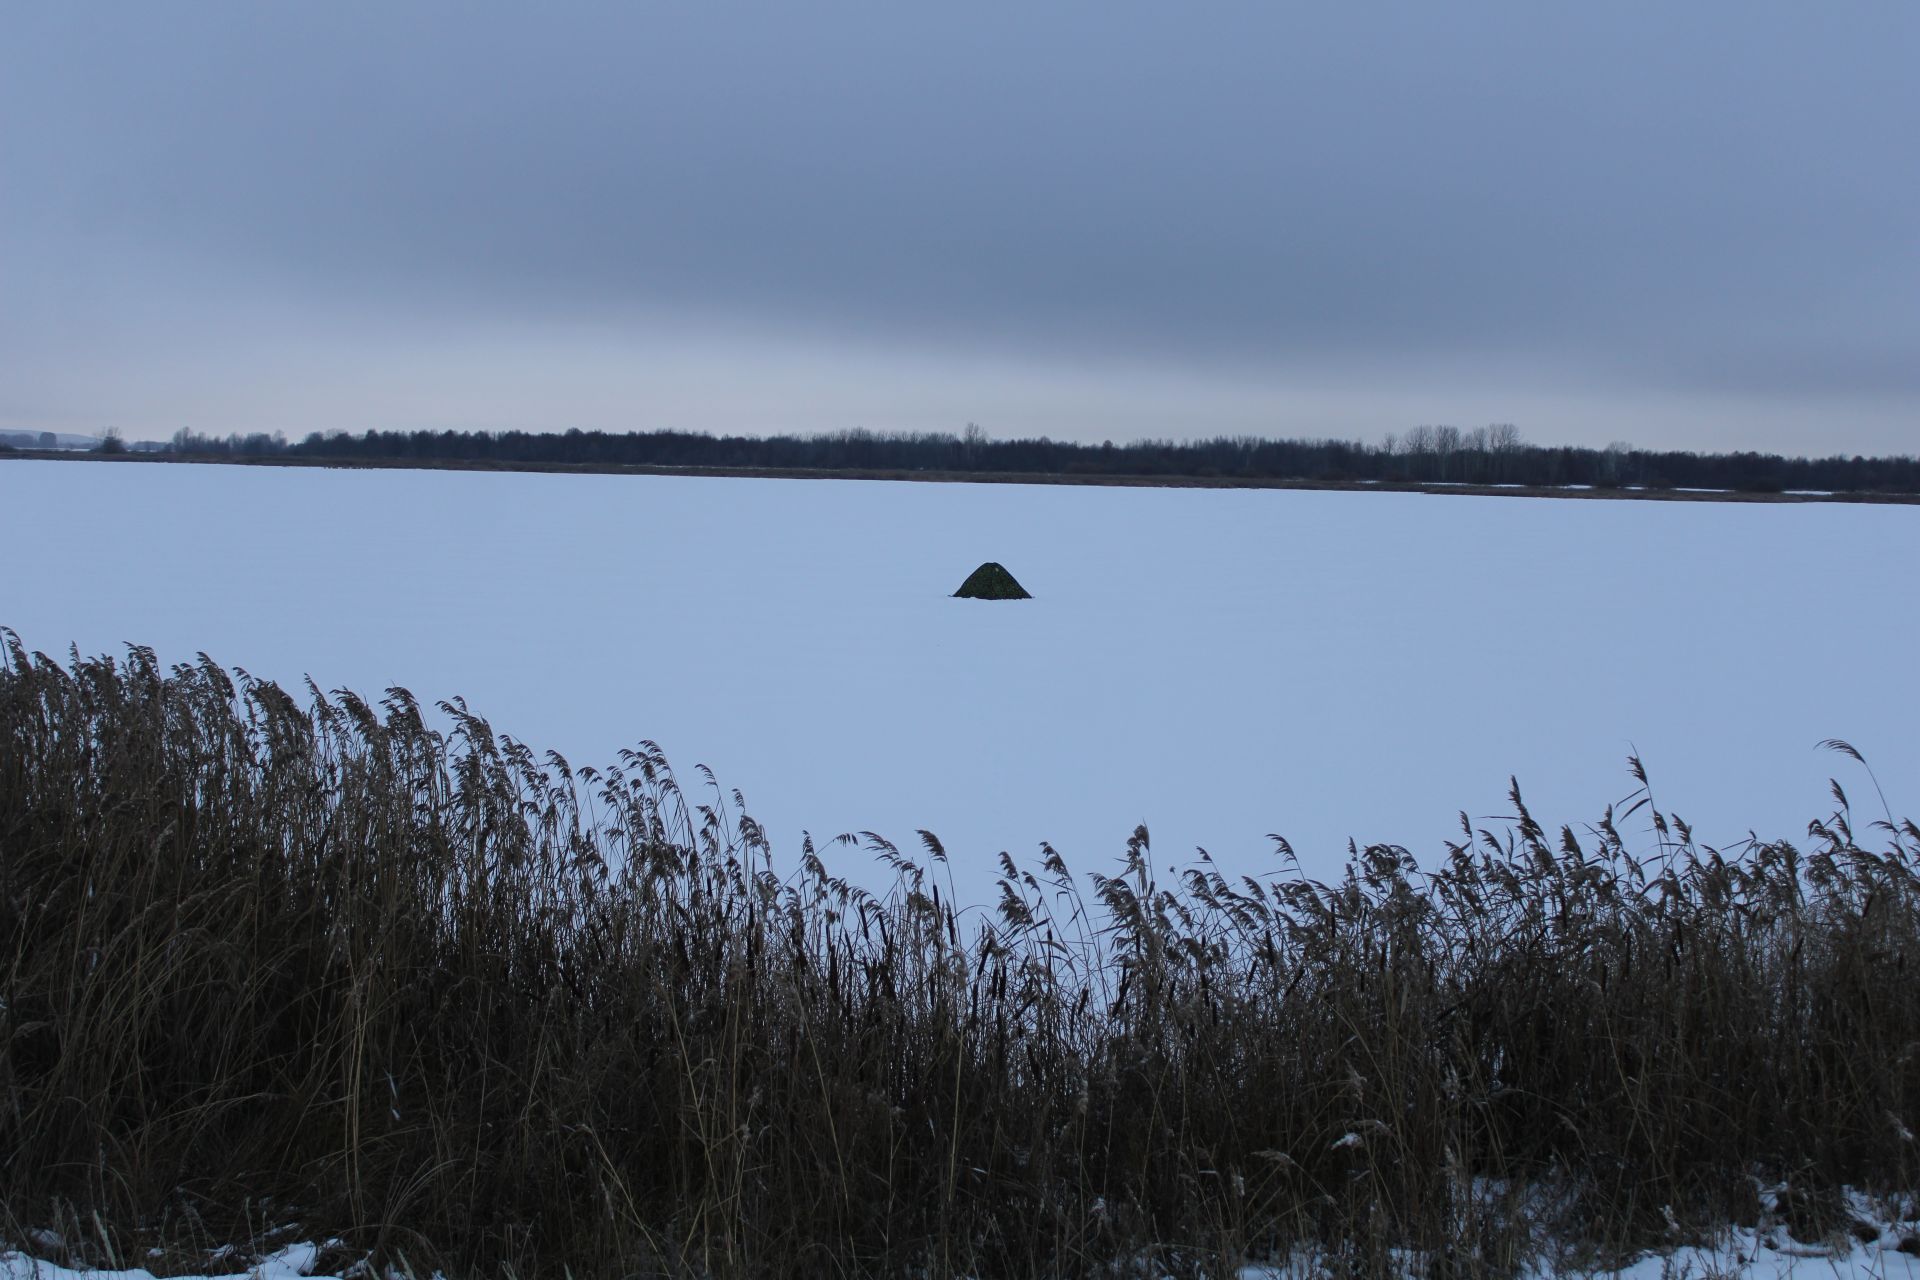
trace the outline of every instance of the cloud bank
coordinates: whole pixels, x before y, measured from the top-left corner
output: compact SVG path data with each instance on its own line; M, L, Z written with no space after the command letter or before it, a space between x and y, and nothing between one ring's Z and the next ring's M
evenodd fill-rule
M1920 10L1896 3L1828 9L1725 1L1691 6L1216 6L1199 13L1139 4L992 6L566 4L518 14L451 5L13 7L0 21L0 423L131 431L479 426L809 430L856 426L1109 438L1235 433L1376 435L1423 421L1517 421L1532 439L1807 452L1914 452L1920 441L1920 172L1903 158L1919 113Z

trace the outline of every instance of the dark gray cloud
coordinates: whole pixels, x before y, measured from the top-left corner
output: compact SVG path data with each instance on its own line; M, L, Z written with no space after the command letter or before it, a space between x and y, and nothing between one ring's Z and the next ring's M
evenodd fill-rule
M902 386L894 417L938 419L990 363L1005 390L1037 377L1051 388L1026 410L1018 395L980 397L1065 433L1100 434L1102 368L1154 366L1238 388L1247 416L1293 427L1287 396L1332 420L1400 427L1408 398L1431 397L1431 419L1507 397L1550 416L1523 426L1542 439L1592 430L1584 417L1548 406L1615 396L1620 409L1662 396L1671 442L1822 449L1840 407L1856 427L1837 447L1913 451L1920 412L1920 172L1904 157L1920 115L1920 10L1906 3L1829 7L1729 1L1693 5L1213 6L1071 3L1034 6L567 4L517 11L449 4L10 6L0 25L0 267L18 304L0 322L1 415L72 410L88 369L111 366L115 412L174 412L166 385L135 370L206 361L219 343L274 350L337 415L393 413L371 370L415 348L421 378L457 380L461 349L514 364L502 331L627 333L631 348L698 331L716 368L738 343L737 378L787 378L759 415L778 428L782 396L806 419L887 407L833 399L834 361L869 371L908 349L933 399ZM1803 443L1721 439L1758 404L1810 425ZM273 416L271 400L200 394L177 409ZM541 402L504 380L494 398L535 419ZM1072 386L1085 388L1087 421L1075 427Z

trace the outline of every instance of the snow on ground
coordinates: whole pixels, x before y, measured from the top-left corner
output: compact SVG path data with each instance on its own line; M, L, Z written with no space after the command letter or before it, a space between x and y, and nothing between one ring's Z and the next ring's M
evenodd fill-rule
M1570 1280L1574 1277L1610 1277L1627 1280L1920 1280L1920 1261L1913 1224L1886 1224L1876 1240L1862 1242L1851 1238L1820 1246L1795 1243L1780 1229L1734 1228L1712 1244L1649 1254L1618 1270L1532 1268L1526 1273L1534 1280ZM38 1258L27 1252L0 1247L0 1280L156 1280L146 1269L74 1269ZM173 1280L206 1280L233 1275L251 1280L341 1280L311 1271L321 1253L317 1245L305 1243L288 1246L243 1269L230 1272L215 1269L201 1276L178 1276ZM1333 1273L1323 1262L1304 1256L1285 1265L1249 1265L1239 1270L1239 1280L1304 1280ZM1407 1280L1423 1280L1426 1271L1410 1256ZM365 1277L373 1274L363 1265L350 1269Z
M1744 1228L1734 1230L1712 1245L1682 1248L1669 1254L1652 1254L1615 1273L1622 1280L1720 1280L1746 1276L1754 1280L1782 1280L1796 1276L1806 1280L1909 1280L1920 1277L1920 1256L1901 1250L1901 1240L1890 1238L1828 1247L1798 1245L1777 1231L1771 1238Z
M1788 1280L1920 1280L1920 1226L1913 1197L1873 1198L1851 1189L1844 1191L1826 1236L1807 1230L1815 1239L1797 1238L1784 1220L1782 1199L1787 1186L1758 1187L1762 1216L1755 1226L1728 1226L1708 1241L1649 1251L1623 1263L1606 1265L1582 1260L1580 1249L1535 1233L1532 1241L1537 1255L1520 1268L1525 1280L1570 1280L1574 1277L1607 1277L1611 1280ZM1338 1271L1308 1251L1281 1265L1250 1265L1240 1270L1238 1280L1306 1280ZM1410 1250L1394 1251L1395 1271L1403 1263L1405 1280L1428 1280L1433 1273L1428 1257Z
M74 1269L38 1258L22 1251L0 1248L0 1280L154 1280L153 1273L144 1269ZM246 1277L250 1280L296 1280L301 1277L315 1277L312 1268L320 1254L319 1246L309 1243L289 1245L249 1266L231 1272L217 1271L213 1275ZM175 1277L174 1280L207 1280L203 1277ZM339 1280L335 1277L316 1277L320 1280Z
M1888 1237L1868 1243L1852 1242L1830 1246L1802 1246L1777 1233L1773 1239L1748 1228L1735 1228L1711 1244L1650 1253L1619 1269L1532 1267L1523 1272L1531 1280L1569 1280L1604 1277L1614 1280L1813 1280L1920 1280L1920 1256L1901 1250L1901 1238ZM1238 1280L1306 1280L1329 1273L1328 1268L1305 1258L1282 1266L1252 1265L1241 1268ZM1410 1256L1406 1280L1423 1280L1427 1272Z
M371 694L396 683L429 700L461 695L500 730L597 766L644 737L658 741L690 784L700 761L744 794L780 848L869 828L909 847L924 826L948 845L962 896L988 901L993 853L1030 857L1048 839L1078 872L1110 869L1136 824L1147 823L1162 867L1204 846L1232 873L1277 870L1268 832L1286 834L1312 874L1334 869L1349 839L1404 843L1431 866L1457 831L1457 814L1502 815L1512 772L1543 823L1587 823L1632 787L1623 761L1636 746L1652 773L1655 797L1713 844L1800 835L1832 807L1825 780L1838 775L1858 803L1874 793L1853 763L1815 749L1827 737L1850 739L1877 769L1896 811L1912 803L1920 765L1920 671L1907 652L1920 612L1905 566L1920 562L1920 508L1856 504L1647 503L1373 493L500 474L14 461L0 464L0 621L49 654L151 643L168 662L210 655L297 688L302 677ZM1037 598L1012 604L948 599L966 574L988 559L1003 563ZM858 877L867 858L841 849L827 861Z

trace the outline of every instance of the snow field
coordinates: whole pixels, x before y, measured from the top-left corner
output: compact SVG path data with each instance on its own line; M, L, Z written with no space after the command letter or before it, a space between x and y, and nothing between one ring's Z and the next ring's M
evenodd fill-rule
M989 901L995 853L1029 859L1046 839L1080 872L1110 867L1136 824L1147 824L1162 864L1206 848L1230 875L1273 868L1271 832L1287 836L1310 875L1336 867L1348 841L1402 843L1431 865L1468 815L1502 815L1511 773L1544 823L1588 823L1631 788L1623 761L1635 749L1648 764L1658 804L1688 819L1706 844L1798 836L1831 809L1826 778L1865 783L1814 745L1833 736L1860 746L1900 809L1920 768L1920 740L1902 725L1920 699L1920 668L1906 659L1920 609L1899 568L1920 558L1920 511L1871 505L1588 502L1424 495L371 471L18 461L0 466L0 535L14 548L0 620L43 651L113 652L134 641L178 662L200 651L296 689L303 677L370 695L399 683L429 702L458 694L502 731L580 764L603 764L642 738L659 742L685 777L701 762L744 796L781 851L867 829L906 847L927 827L953 852L961 897ZM1022 603L951 600L948 594L983 560L1000 560L1037 598ZM829 850L837 871L862 878L861 854Z

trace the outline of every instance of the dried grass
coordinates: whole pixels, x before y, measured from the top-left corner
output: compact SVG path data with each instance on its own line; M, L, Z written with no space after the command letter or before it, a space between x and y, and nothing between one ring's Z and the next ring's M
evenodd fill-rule
M872 834L841 838L891 866L892 890L874 895L838 877L812 847L784 879L736 793L685 793L651 744L600 772L534 753L454 702L433 722L403 689L374 703L308 686L304 699L206 660L164 671L150 651L53 663L7 633L0 669L0 1197L18 1223L58 1229L91 1261L270 1237L287 1222L414 1265L532 1275L1119 1275L1135 1264L1199 1276L1307 1244L1348 1274L1506 1275L1548 1237L1615 1251L1663 1241L1682 1225L1751 1215L1757 1174L1825 1195L1842 1184L1912 1190L1920 1125L1920 830L1885 816L1861 846L1846 799L1806 840L1713 851L1654 805L1637 760L1635 794L1585 833L1544 831L1514 792L1504 830L1464 829L1444 864L1424 871L1399 847L1352 848L1343 877L1227 881L1207 860L1163 883L1142 829L1114 875L1077 882L1050 848L1033 868L1003 858L997 909L956 912L935 837L910 856ZM1619 830L1630 813L1653 826L1655 849L1634 851Z

